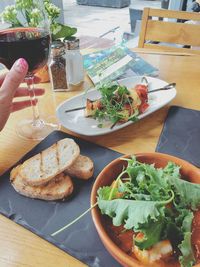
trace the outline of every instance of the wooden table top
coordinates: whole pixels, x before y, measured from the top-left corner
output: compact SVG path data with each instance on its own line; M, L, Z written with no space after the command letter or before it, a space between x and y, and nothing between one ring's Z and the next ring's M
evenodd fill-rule
M80 137L107 147L125 154L141 152L154 152L168 110L170 105L175 105L200 110L200 56L188 56L161 54L153 54L142 53L141 56L159 69L159 78L171 82L177 82L177 96L170 104L166 106L140 121L116 132L105 136L91 137ZM40 267L53 267L57 266L62 267L80 267L85 265L39 237L4 217L0 215L0 267ZM0 134L0 173L4 172L39 142L23 140L16 135L14 126L17 121L22 119L31 114L31 110L27 109L11 115L5 128ZM83 88L77 88L72 92L59 92L53 93L49 84L45 84L46 91L45 96L41 97L39 102L40 109L42 116L47 116L55 114L55 107L64 100L69 98L74 95L82 92ZM88 87L90 83L87 78L84 87ZM62 130L71 133L63 128Z

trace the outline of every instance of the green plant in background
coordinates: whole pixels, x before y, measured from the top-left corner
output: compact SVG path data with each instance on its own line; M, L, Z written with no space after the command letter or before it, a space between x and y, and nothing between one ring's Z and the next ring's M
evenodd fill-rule
M2 19L6 22L11 24L13 28L14 27L36 27L39 25L42 18L41 13L42 12L37 2L33 0L16 0L14 5L8 5L5 9L0 15ZM60 13L60 9L55 5L51 3L50 4L50 0L44 0L44 6L50 22L50 28L52 36L52 41L62 38L67 38L73 35L77 32L77 29L68 26L57 22L56 19L59 17ZM20 13L21 17L18 17Z

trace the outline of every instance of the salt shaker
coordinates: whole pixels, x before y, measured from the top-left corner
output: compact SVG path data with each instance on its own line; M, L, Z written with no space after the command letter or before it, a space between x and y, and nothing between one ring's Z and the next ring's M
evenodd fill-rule
M65 50L65 44L60 41L56 41L52 43L51 48L51 61L49 66L50 72L50 76L54 91L66 91L68 90L67 75L66 65Z
M65 40L66 56L67 71L68 83L72 85L76 85L80 83L84 80L84 73L83 62L83 58L80 52L79 47L79 39L75 37L72 37Z

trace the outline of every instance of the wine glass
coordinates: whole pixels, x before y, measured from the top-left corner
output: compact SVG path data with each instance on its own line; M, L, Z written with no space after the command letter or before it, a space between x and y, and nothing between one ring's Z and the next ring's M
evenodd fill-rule
M15 61L20 58L24 58L28 62L29 68L25 80L28 86L32 110L33 115L31 119L25 119L19 122L16 128L18 135L27 139L37 140L41 140L54 130L58 129L59 125L54 122L47 122L43 119L40 116L37 103L35 105L34 82L34 74L47 63L49 55L50 41L51 40L50 35L49 23L45 11L45 1L41 0L1 0L0 14L0 63L4 64L9 70Z

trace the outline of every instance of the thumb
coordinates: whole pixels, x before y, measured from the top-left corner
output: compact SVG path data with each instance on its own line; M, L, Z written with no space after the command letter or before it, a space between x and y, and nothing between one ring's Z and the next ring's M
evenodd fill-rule
M3 101L5 104L6 105L10 103L11 103L16 91L20 84L24 79L27 73L28 69L28 65L26 61L22 58L19 58L14 64L10 70L7 74L2 85L0 89L0 100L4 100Z

